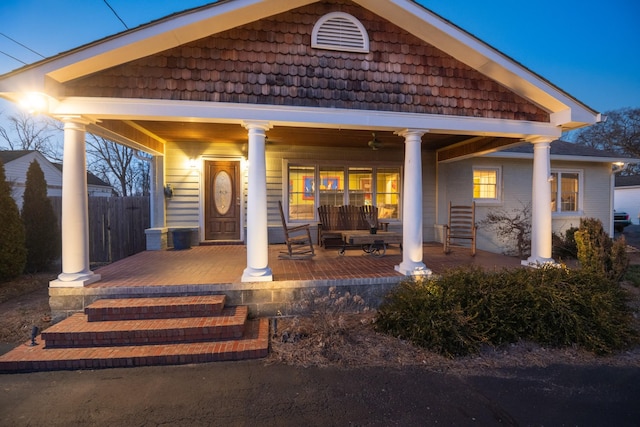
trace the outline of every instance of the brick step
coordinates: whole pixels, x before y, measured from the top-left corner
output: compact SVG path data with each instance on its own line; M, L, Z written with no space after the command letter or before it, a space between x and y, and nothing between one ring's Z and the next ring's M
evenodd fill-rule
M40 336L36 338L37 346L29 346L30 341L1 356L0 357L0 373L54 370L96 369L103 368L185 364L260 358L267 356L269 343L269 321L265 318L247 321L244 336L240 339L227 341L131 346L76 348L44 348Z
M226 297L222 295L169 297L145 298L107 299L99 299L84 309L89 322L145 319L183 318L190 317L203 317L219 315L224 306Z
M46 348L88 347L156 344L188 342L215 341L240 338L243 334L245 321L247 320L248 310L246 306L224 308L219 316L161 319L123 320L113 321L87 322L87 315L80 313L73 315L43 331L42 338L46 343Z

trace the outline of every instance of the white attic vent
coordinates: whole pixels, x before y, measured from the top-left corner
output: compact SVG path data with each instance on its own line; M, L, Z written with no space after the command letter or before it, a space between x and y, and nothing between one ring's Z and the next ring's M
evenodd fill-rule
M312 35L312 47L314 48L343 51L369 53L369 38L366 30L359 20L349 14L341 12L332 12L320 18L313 28Z

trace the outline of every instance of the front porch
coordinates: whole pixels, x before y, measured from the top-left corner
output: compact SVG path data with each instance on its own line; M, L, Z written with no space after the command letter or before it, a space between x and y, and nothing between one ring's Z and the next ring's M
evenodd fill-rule
M221 245L217 246L195 246L188 250L146 251L97 269L96 273L101 274L101 281L82 288L50 288L50 302L54 322L82 309L97 299L156 296L226 294L228 305L247 305L252 316L270 316L293 314L314 288L322 294L328 287L336 287L339 292L349 292L363 297L368 305L374 307L378 305L385 293L406 276L395 271L393 267L403 261L400 249L395 245L388 248L385 256L379 258L368 255L358 248L348 248L344 256L339 256L339 248L316 248L316 256L308 260L279 259L278 255L287 248L283 245L269 245L269 266L273 273L273 282L242 282L243 271L246 266L247 250L245 245ZM520 266L520 259L479 251L473 258L467 248L456 248L448 255L443 253L441 243L428 243L423 245L423 259L428 268L437 274L462 265L473 265L488 269L497 269Z

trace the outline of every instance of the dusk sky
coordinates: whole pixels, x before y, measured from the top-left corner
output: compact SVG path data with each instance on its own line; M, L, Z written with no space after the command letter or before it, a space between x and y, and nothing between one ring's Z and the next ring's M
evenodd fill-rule
M506 0L420 0L419 3L477 37L543 77L590 107L601 112L627 107L640 107L640 0L610 0L606 2L589 0L540 0L533 2ZM114 15L104 0L1 0L0 5L0 75L27 64L50 56L125 30L123 23ZM208 0L109 0L109 3L128 27L132 28L169 14L205 4Z

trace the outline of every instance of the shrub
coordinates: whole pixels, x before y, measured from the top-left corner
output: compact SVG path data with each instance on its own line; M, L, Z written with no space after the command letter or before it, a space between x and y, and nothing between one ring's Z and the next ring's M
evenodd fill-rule
M626 243L623 235L614 241L604 230L600 220L592 218L581 219L579 230L575 232L575 239L577 247L577 258L582 268L596 274L601 274L616 281L620 280L624 275L629 264L629 260L626 251Z
M24 227L20 218L18 207L11 196L11 188L7 182L3 163L0 160L0 266L0 281L6 281L19 276L23 272L26 260L25 237Z
M636 336L631 324L631 316L626 304L626 294L615 282L587 270L575 271L552 267L545 267L538 269L515 269L489 273L478 269L459 269L448 272L439 278L433 277L417 281L405 281L388 295L378 311L375 324L379 330L410 341L449 357L473 353L484 343L498 345L527 340L554 347L577 345L599 354L605 354L626 347L635 342Z
M34 160L30 165L27 173L25 190L23 198L23 206L21 215L25 230L26 238L25 238L27 253L26 271L33 272L46 271L60 255L61 249L61 238L57 220L51 203L47 196L47 184L38 162Z
M570 227L564 231L564 234L553 233L552 238L552 253L554 258L559 260L566 259L577 259L577 247L575 239L575 232L579 229L576 227Z
M530 254L531 246L531 204L526 204L522 203L521 209L512 209L510 212L502 209L491 210L484 219L478 223L480 227L485 227L489 230L493 231L505 246L504 254L509 255L516 255L523 258Z

